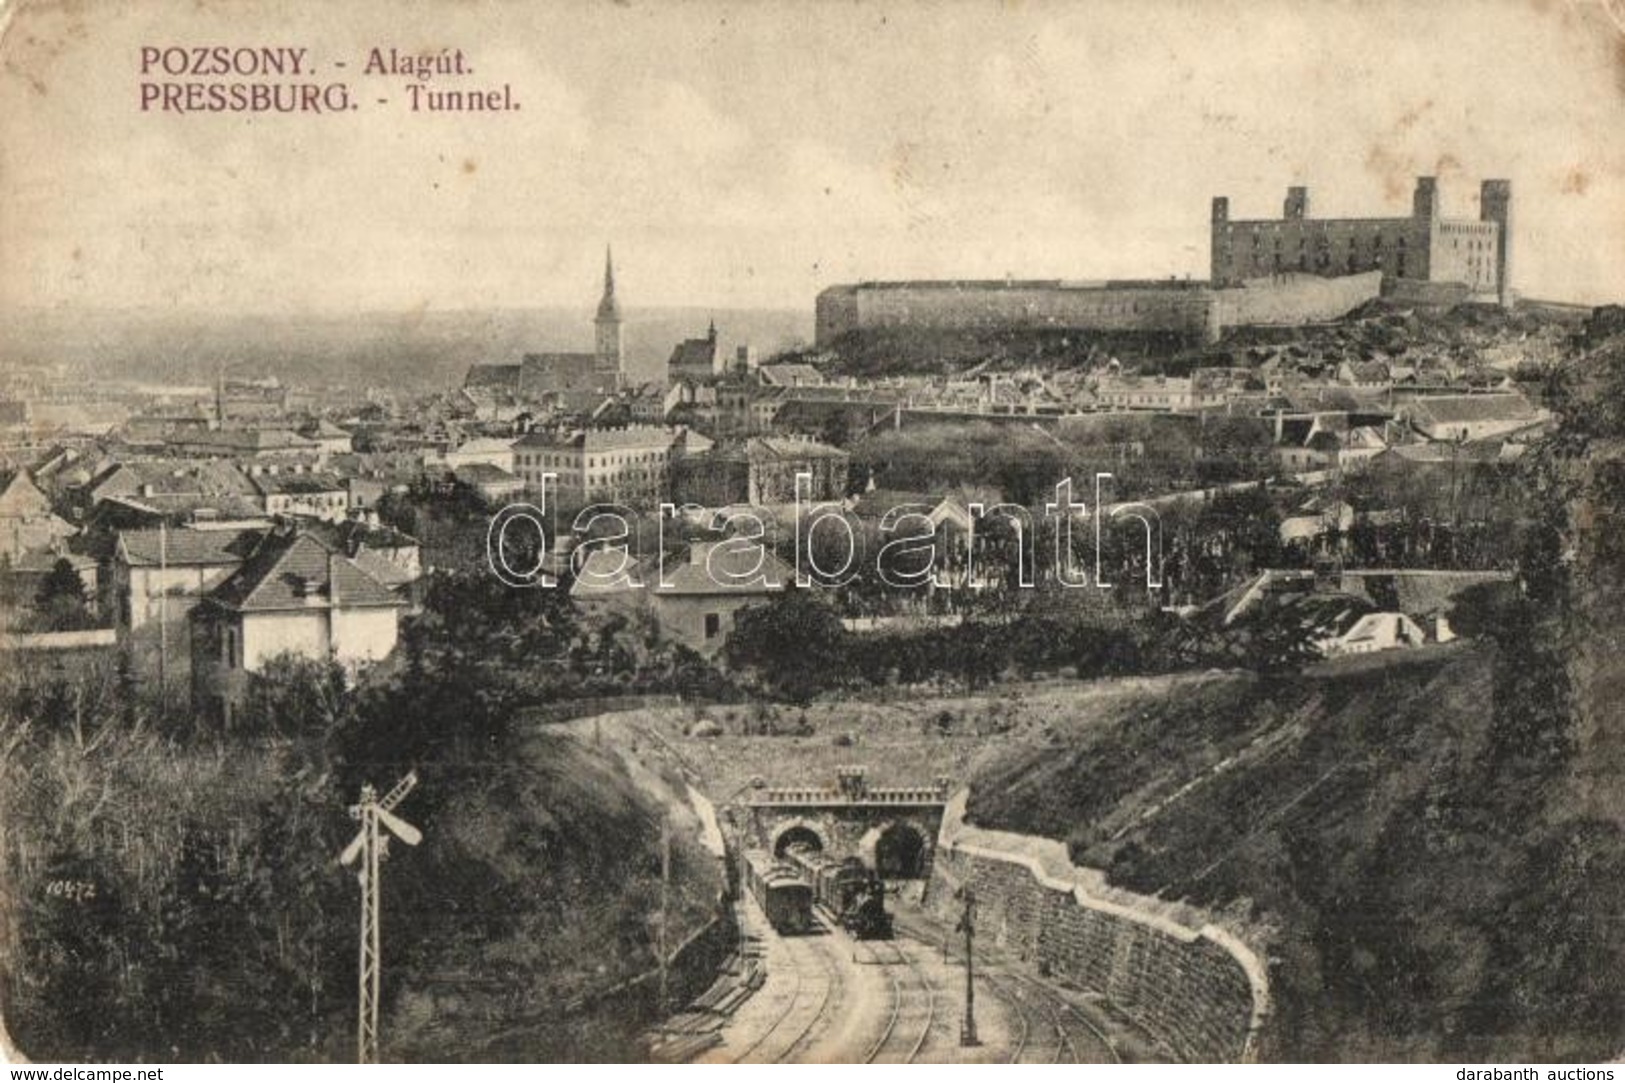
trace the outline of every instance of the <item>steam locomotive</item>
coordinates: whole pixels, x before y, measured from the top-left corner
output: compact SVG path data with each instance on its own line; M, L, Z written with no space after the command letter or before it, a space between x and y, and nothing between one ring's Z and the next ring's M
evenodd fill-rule
M799 869L805 880L811 887L813 902L840 923L841 927L858 939L889 939L892 935L892 918L885 905L885 884L875 872L856 857L834 858L806 845L793 845L784 854L788 862Z
M741 856L741 886L757 901L774 930L783 935L803 935L816 929L815 906L857 939L889 939L892 935L892 918L885 905L886 886L877 874L858 858L836 859L806 845L791 846L780 859L764 850L746 850Z

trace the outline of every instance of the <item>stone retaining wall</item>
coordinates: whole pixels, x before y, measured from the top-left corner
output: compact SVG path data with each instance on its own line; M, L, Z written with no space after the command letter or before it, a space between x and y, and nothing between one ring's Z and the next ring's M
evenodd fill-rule
M958 821L965 800L961 793L950 806L927 895L928 905L948 921L958 917L957 891L968 884L977 896L977 936L1050 976L1106 996L1152 1034L1164 1040L1180 1059L1193 1062L1255 1061L1270 1009L1265 965L1247 945L1210 923L1195 929L1158 911L1167 907L1150 898L1137 905L1115 888L1110 899L1091 893L1081 882L1090 872L1072 867L1062 844L1050 840L971 828Z

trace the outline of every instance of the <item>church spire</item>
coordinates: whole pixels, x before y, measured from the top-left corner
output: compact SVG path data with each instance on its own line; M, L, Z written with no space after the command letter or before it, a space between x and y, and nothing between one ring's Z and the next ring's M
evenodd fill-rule
M622 385L625 379L621 328L622 316L615 290L613 260L610 248L606 245L604 289L595 320L595 340L598 371L604 386L611 387Z
M599 321L620 320L621 314L615 292L614 272L611 248L606 245L606 257L603 294L599 305L597 317Z

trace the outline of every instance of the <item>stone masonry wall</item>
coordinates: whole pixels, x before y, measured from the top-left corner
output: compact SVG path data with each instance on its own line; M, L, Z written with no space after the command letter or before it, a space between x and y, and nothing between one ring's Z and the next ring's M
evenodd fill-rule
M957 918L956 891L968 884L977 894L977 936L1042 972L1108 997L1153 1034L1165 1040L1176 1055L1190 1063L1256 1060L1270 1001L1265 967L1249 947L1211 924L1194 930L1156 911L1153 899L1140 906L1123 903L1120 891L1110 900L1092 895L1065 873L1073 866L1057 869L1057 842L945 823L943 840L938 845L928 903L946 920ZM962 796L949 813L963 809Z
M1334 320L1379 295L1383 279L1379 271L1332 278L1298 274L1251 281L1243 288L1219 290L1221 319L1225 326L1266 325L1287 325Z

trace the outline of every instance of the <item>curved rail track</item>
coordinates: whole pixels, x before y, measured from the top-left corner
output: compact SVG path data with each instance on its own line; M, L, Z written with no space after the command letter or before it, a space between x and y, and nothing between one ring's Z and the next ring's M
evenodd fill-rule
M1017 1024L1016 1037L1008 1059L1010 1063L1039 1062L1025 1059L1035 1056L1033 1024L1039 1020L1055 1035L1053 1046L1045 1045L1049 1055L1040 1062L1055 1063L1084 1063L1076 1036L1079 1030L1087 1033L1089 1045L1096 1046L1110 1063L1125 1063L1122 1052L1101 1028L1065 996L1042 981L1026 974L1004 961L977 951L978 975L1013 1012ZM932 932L898 919L895 924L897 931L925 944L933 943Z
M881 1034L868 1049L864 1058L864 1063L874 1063L885 1054L887 1063L911 1063L917 1059L930 1036L937 1017L937 993L934 985L904 949L894 941L866 941L872 961L877 965L885 967L891 991L891 1008L887 1022ZM919 1026L917 1038L910 1042L905 1034L899 1042L898 1025L902 1018L906 992L894 966L900 962L912 978L912 984L924 993L925 1017ZM889 961L882 958L881 944L895 957ZM893 1043L898 1047L894 1050L887 1050Z
M798 957L792 961L795 983L783 1009L759 1035L733 1058L735 1063L741 1063L762 1051L764 1046L772 1050L769 1040L789 1028L795 1032L788 1042L765 1058L771 1062L784 1062L804 1046L817 1024L826 1017L835 994L842 984L838 963L830 957L827 947L810 943L815 938L795 937L785 939L785 943ZM809 956L816 956L823 971L823 978L816 991L808 990L810 963ZM799 1012L805 1018L791 1019Z

